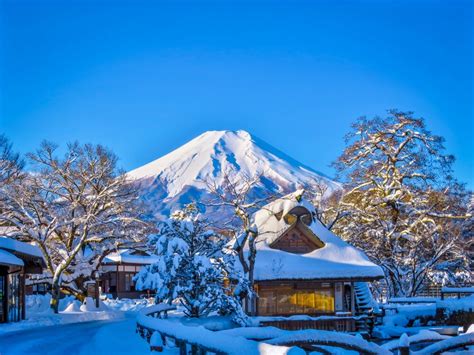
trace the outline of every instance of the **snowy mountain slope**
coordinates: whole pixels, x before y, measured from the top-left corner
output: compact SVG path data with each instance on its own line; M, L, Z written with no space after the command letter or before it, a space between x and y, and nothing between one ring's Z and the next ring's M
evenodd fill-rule
M218 184L222 184L225 172L234 172L238 177L262 175L258 188L263 192L278 194L287 193L300 187L317 182L325 184L332 190L339 188L339 184L288 156L275 148L244 131L209 131L204 133L168 154L150 163L131 171L127 175L130 179L140 183L144 199L149 201L152 205L155 213L159 215L166 215L175 208L189 202L205 200L208 195L206 181L214 181Z

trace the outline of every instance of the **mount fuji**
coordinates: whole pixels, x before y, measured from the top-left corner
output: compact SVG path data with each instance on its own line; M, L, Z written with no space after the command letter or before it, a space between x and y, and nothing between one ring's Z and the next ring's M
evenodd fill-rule
M326 176L308 167L254 136L243 130L237 131L209 131L202 134L168 154L160 158L127 173L127 177L135 183L139 184L142 197L152 208L154 214L158 216L167 216L173 210L191 202L202 202L210 199L210 194L206 182L211 181L219 186L224 180L226 173L232 172L236 179L260 176L255 188L257 194L268 193L276 195L282 195L302 187L317 183L327 185L328 192L341 188L339 184Z

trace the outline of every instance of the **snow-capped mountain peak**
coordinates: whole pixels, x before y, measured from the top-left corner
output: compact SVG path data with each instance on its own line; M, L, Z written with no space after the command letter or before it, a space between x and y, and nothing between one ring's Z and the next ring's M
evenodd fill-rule
M273 193L285 193L295 189L318 181L328 185L332 189L340 186L322 174L306 166L259 139L242 130L234 131L207 131L166 155L141 167L131 171L127 174L130 179L139 180L146 191L146 198L157 203L160 198L165 204L168 200L172 205L186 203L206 193L207 188L206 181L211 181L218 184L222 183L225 173L234 173L238 176L252 177L262 173L260 187Z

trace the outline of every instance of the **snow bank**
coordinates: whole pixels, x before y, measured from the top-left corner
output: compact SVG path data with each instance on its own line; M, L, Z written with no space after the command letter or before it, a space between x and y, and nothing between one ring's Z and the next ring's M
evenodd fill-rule
M146 299L130 299L125 298L121 299L108 299L104 300L104 304L110 309L115 311L128 312L132 313L137 312L141 310L150 305L149 301Z
M95 300L91 297L87 297L84 302L80 307L81 312L98 312L109 311L110 309L106 306L102 300L99 300L99 306L97 309Z
M123 314L116 312L71 312L61 312L58 314L53 313L33 316L26 320L14 323L9 323L0 325L0 334L29 329L43 327L91 321L100 320L106 320L122 318Z
M474 324L471 324L467 330L466 333L474 333Z
M434 331L426 330L421 330L420 332L414 335L408 337L405 332L400 339L396 339L392 341L385 343L382 347L390 351L395 351L398 347L413 344L432 341L438 341L446 339L451 338L450 336L442 335Z
M410 320L415 320L420 318L429 317L434 318L436 314L436 310L437 308L435 302L430 304L425 304L403 305L397 305L393 310L397 313L392 314L388 314L383 318L383 322L384 326L399 327L403 327L407 326Z
M30 295L26 296L26 315L27 319L33 316L43 313L51 313L50 305L51 295L46 293L45 295ZM59 300L59 311L65 311L69 307L71 303L78 302L73 296L67 296Z
M64 311L64 313L68 313L81 312L81 308L80 310L81 305L79 301L74 301L68 305Z
M474 295L471 296L458 299L450 299L440 300L436 302L437 307L445 309L448 313L458 311L473 311L474 309Z
M386 308L387 313L383 320L383 326L375 327L376 335L383 338L399 336L406 331L413 333L414 329L404 328L412 322L414 326L422 324L423 318L427 324L434 324L438 311L443 309L445 317L449 317L451 313L459 311L472 312L474 308L474 295L458 299L450 299L442 300L436 299L431 303L413 302L413 304L389 304L390 308ZM405 298L402 302L412 303L412 298Z
M67 324L99 320L106 320L122 318L124 313L110 311L106 310L105 305L98 311L94 307L94 311L87 311L88 307L84 307L73 296L67 296L59 301L59 314L54 314L49 305L51 297L51 295L48 294L44 295L34 295L26 297L26 320L14 323L0 324L0 334L29 329L57 325Z

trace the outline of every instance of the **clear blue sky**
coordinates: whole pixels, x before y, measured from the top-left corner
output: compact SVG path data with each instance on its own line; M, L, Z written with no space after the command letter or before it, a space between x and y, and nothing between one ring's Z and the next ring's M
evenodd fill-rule
M62 144L74 140L105 144L118 154L125 169L137 167L166 153L206 130L217 129L245 129L315 169L334 175L329 165L343 149L343 136L357 116L383 114L387 108L410 110L426 118L429 129L445 137L448 151L456 155L456 176L474 189L473 154L473 10L471 1L241 1L189 2L133 1L0 1L0 132L6 133L20 152L32 151L44 138Z

